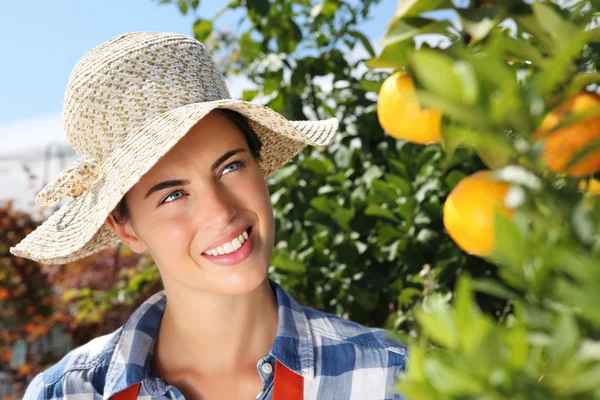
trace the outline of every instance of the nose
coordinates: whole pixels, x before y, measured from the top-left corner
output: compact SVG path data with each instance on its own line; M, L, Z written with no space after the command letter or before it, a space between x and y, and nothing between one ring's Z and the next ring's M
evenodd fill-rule
M235 217L237 210L230 195L224 189L219 187L217 183L206 187L198 197L197 195L196 206L199 212L196 214L200 219L200 224L203 229L222 229L230 225L231 221Z

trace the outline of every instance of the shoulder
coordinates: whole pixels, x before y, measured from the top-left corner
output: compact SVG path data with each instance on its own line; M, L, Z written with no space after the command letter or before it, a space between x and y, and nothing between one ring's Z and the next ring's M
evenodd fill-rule
M357 363L364 363L366 368L370 364L377 363L384 364L379 367L396 367L402 370L406 367L407 347L403 344L389 331L378 328L369 328L352 321L346 320L335 315L326 313L307 307L302 307L304 312L307 317L309 325L316 347L322 347L321 351L330 352L329 356L346 358L353 357Z
M113 352L121 334L122 327L113 332L94 339L85 344L70 351L58 362L36 376L28 386L24 399L29 400L37 400L57 398L62 398L70 394L85 393L100 393L104 385L104 381Z
M407 347L401 343L388 330L366 327L354 322L309 308L303 307L304 313L307 317L310 331L314 345L314 360L315 382L309 382L306 391L319 394L326 388L336 388L338 398L349 398L399 400L404 398L396 391L395 384L400 373L406 369Z

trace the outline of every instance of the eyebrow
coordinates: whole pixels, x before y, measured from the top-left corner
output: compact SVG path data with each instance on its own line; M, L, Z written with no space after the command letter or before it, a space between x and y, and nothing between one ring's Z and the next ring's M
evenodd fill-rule
M149 189L144 198L145 199L155 192L170 188L172 187L185 185L191 182L188 180L174 179L176 180L169 180L163 181L155 185L150 189ZM219 167L223 163L228 159L238 153L246 150L243 148L236 148L225 153L216 160L211 166L211 171L213 171Z

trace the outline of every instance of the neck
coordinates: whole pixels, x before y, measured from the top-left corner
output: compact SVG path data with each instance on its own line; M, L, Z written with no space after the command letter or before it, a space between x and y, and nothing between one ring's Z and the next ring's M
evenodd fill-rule
M183 371L193 371L202 375L227 374L240 369L256 368L257 361L269 352L275 339L278 319L276 298L266 278L254 291L240 295L222 295L178 288L171 289L165 285L167 296L167 302L155 347L154 363L159 373L164 376Z

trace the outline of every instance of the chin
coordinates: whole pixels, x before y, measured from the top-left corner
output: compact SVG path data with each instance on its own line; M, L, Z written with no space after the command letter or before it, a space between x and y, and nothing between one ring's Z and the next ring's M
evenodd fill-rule
M223 277L217 277L213 280L214 284L209 290L212 292L217 292L221 294L232 295L243 295L252 292L258 288L265 280L267 278L268 268L263 270L245 271L245 273L233 274L231 276Z

